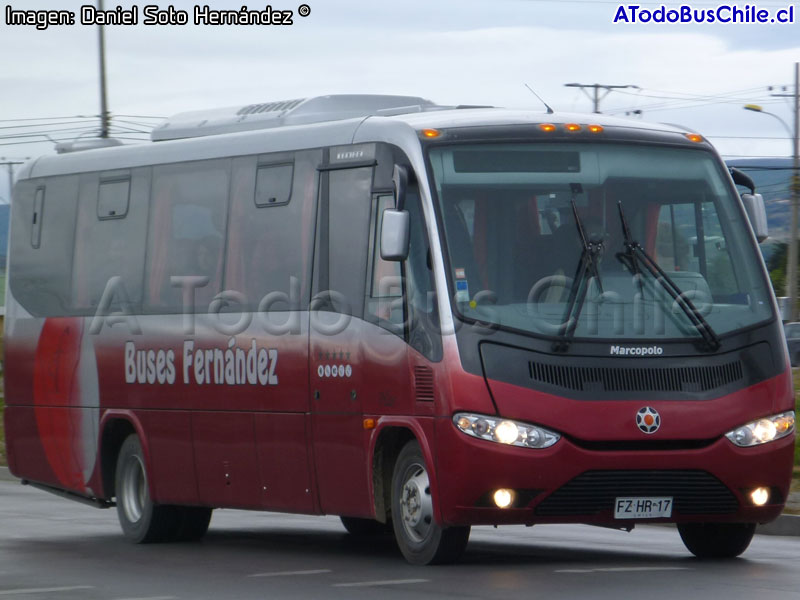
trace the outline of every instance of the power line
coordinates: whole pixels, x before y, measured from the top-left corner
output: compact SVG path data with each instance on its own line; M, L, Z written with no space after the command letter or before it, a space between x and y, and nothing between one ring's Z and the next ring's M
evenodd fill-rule
M600 101L606 97L611 91L628 88L634 88L639 89L638 86L632 85L625 85L591 84L569 83L564 86L569 87L580 88L593 102L593 113L600 113L599 106ZM587 89L593 89L593 94L590 95L587 91ZM600 89L604 92L600 96Z

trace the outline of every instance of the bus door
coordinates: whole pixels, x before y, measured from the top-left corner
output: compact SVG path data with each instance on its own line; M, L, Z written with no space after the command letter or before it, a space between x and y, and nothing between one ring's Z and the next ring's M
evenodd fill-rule
M322 154L319 149L234 158L233 162L228 250L226 255L225 290L233 290L231 306L235 314L223 315L234 326L239 318L250 326L236 335L247 354L248 385L237 385L235 394L220 395L219 405L232 404L232 398L253 412L251 425L255 438L255 458L258 477L252 477L260 490L260 508L312 513L318 511L314 498L308 442L310 436L308 379L308 302L314 231L314 215L317 197L317 170ZM243 442L246 431L244 427L234 434Z
M321 171L320 192L310 330L310 383L314 457L321 510L326 513L368 517L372 508L369 498L365 451L365 433L362 422L362 397L365 392L362 350L365 276L368 250L373 166L362 162L362 166ZM332 163L337 151L331 148Z

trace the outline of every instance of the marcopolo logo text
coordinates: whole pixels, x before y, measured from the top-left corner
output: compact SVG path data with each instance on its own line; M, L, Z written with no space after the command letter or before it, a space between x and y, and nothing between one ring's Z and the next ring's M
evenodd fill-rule
M629 356L658 356L663 354L663 347L655 346L632 346L630 347L615 345L610 346L610 355Z

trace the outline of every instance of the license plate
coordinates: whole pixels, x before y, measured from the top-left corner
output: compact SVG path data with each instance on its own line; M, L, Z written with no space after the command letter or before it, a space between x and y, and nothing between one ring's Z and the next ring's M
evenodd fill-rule
M673 505L673 497L619 497L615 499L614 519L646 519L667 518L671 517Z

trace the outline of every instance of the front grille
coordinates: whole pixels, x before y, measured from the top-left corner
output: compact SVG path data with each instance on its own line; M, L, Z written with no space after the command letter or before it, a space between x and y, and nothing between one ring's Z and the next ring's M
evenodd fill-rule
M741 362L737 360L722 364L692 367L590 367L549 364L529 360L529 377L534 381L565 389L584 392L640 392L651 391L674 392L704 392L723 387L743 379L744 375Z
M538 516L568 516L595 515L606 512L613 512L615 497L672 497L674 501L673 515L729 514L738 511L738 501L732 492L714 476L704 471L588 471L573 479L546 498L535 510Z

